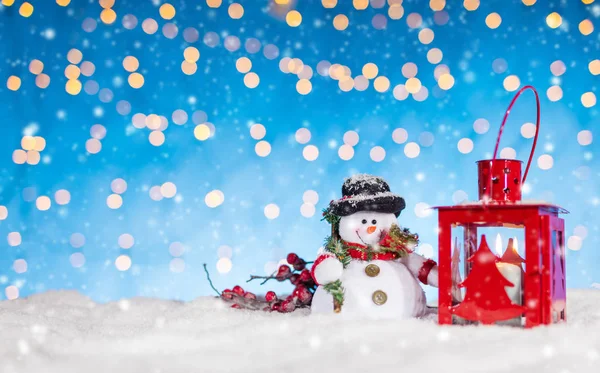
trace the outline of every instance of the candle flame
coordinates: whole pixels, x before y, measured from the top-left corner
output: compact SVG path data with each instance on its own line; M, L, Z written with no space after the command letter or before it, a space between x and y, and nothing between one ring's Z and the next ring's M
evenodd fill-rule
M501 235L498 233L496 238L495 247L495 251L496 251L498 255L502 255L503 250L503 246L502 239Z
M518 252L518 241L517 237L514 237L513 240L513 246L516 252Z

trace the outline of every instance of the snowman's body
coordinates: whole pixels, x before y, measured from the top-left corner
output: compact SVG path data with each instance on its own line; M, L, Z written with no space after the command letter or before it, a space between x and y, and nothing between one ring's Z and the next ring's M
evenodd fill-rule
M325 257L317 264L313 273L316 281L322 285L340 279L344 289L344 301L341 310L341 315L356 318L370 318L399 319L423 316L426 310L426 298L417 278L420 270L426 259L416 254L412 253L403 258L394 260L373 260L369 261L353 259L344 269L336 257ZM362 211L341 218L339 228L340 237L347 243L369 245L376 253L380 239L397 220L395 214ZM333 297L320 285L313 297L311 308L313 313L334 313ZM437 285L437 268L427 278L431 285Z

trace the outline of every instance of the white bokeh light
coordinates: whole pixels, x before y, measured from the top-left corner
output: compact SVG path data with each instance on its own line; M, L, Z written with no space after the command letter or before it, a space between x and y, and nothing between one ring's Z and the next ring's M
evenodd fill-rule
M384 160L386 155L385 149L380 146L376 146L371 149L370 154L370 158L375 162L380 162Z
M306 218L310 218L310 217L314 216L316 210L314 205L310 203L305 203L301 205L300 211L302 216Z
M582 244L583 242L580 236L570 236L568 239L567 244L567 248L573 251L578 251L582 248Z
M516 150L510 147L504 147L500 152L500 158L503 159L516 159L517 156L516 151Z
M591 144L592 144L593 138L592 132L588 130L581 130L577 135L577 140L580 146L587 146Z
M273 203L266 205L264 209L264 214L267 218L271 220L275 219L279 216L280 212L279 206Z
M309 203L315 205L317 204L319 200L319 196L317 192L313 190L306 190L303 194L303 202L305 203Z
M296 131L295 136L296 141L301 144L305 144L309 142L311 138L311 133L309 129L305 128L301 128Z
M415 215L420 218L425 218L431 215L432 213L432 209L431 209L429 204L422 202L420 202L415 205Z
M317 159L319 155L319 151L317 147L313 145L308 145L306 146L305 146L302 153L304 158L308 161L314 161Z
M535 124L531 123L524 123L521 127L520 131L522 136L527 139L532 138L535 136L536 128Z
M473 126L475 132L479 134L484 134L489 131L490 126L489 121L483 118L479 118L474 121Z
M408 132L403 128L397 128L393 131L392 136L392 138L394 142L398 144L402 144L406 142L408 138Z
M415 158L419 156L420 152L420 147L417 143L413 142L410 142L405 145L404 150L404 154L409 158Z
M356 146L358 144L359 140L359 134L355 131L347 131L343 136L343 142L348 145L352 147Z
M460 153L464 154L468 154L469 153L473 150L474 146L474 144L472 140L467 138L463 138L461 139L460 139L457 145L457 147Z
M553 157L551 155L545 154L538 157L537 162L539 168L543 170L548 170L552 168L554 163Z
M218 273L222 274L226 274L230 272L232 268L232 262L229 258L225 257L221 258L217 261L216 266Z

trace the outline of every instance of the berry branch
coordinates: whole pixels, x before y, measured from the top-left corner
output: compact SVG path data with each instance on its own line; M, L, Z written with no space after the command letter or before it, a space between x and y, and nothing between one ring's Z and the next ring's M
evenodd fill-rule
M226 289L221 293L219 293L221 299L229 303L232 303L231 307L238 309L273 311L285 313L294 311L299 308L306 308L310 307L313 295L316 289L316 285L309 271L306 267L307 264L313 264L299 257L294 253L289 253L286 258L289 265L280 265L277 271L269 276L261 276L251 275L247 282L257 279L262 279L261 286L270 280L276 280L280 282L290 281L295 287L292 293L283 299L278 298L275 292L271 291L267 292L264 297L259 298L254 294L250 292L246 292L241 286L237 285L231 289ZM210 284L210 278L205 264L205 270Z

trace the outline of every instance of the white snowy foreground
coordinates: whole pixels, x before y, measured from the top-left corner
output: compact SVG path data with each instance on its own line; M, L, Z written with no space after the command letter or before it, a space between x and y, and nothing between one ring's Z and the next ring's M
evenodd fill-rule
M313 317L301 312L286 315L241 311L225 308L218 299L203 297L189 303L140 298L105 304L97 304L75 292L50 292L14 301L0 302L0 373L22 372L65 373L125 372L164 373L191 372L211 373L226 372L377 372L413 373L438 372L518 372L569 373L600 372L600 290L574 290L569 292L568 324L527 330L504 327L439 327L433 319L391 322L387 321L344 321L335 316Z

